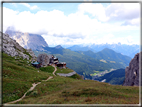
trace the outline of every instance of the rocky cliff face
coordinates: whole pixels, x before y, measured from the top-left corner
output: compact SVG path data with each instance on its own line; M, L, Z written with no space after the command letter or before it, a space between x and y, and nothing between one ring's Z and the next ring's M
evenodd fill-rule
M130 66L126 67L125 72L125 79L123 85L124 86L139 86L139 61L140 55L141 54L137 53L134 58L133 58L129 64L129 65Z
M13 57L17 58L18 57L23 57L21 58L29 60L30 58L35 59L36 57L32 50L30 49L27 50L20 46L16 41L11 38L10 38L8 34L3 34L5 33L0 32L0 38L2 35L2 44L3 42L2 52L3 52Z
M40 35L28 33L24 33L17 31L14 30L14 28L10 27L9 26L5 33L9 35L12 39L16 40L16 42L18 42L23 48L30 49L31 48L33 50L37 50L41 51L44 50L43 47L48 47L48 45L42 36Z

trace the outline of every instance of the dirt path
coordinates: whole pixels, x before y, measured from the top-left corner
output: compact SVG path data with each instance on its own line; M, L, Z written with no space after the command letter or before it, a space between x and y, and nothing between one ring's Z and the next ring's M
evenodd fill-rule
M22 100L26 95L28 92L33 90L37 85L41 83L41 82L36 83L38 84L33 83L31 88L19 99L11 102L5 103L6 104L10 104L15 103ZM48 80L53 78L51 75L48 79L44 80L41 81L48 81Z
M22 100L24 97L25 99L25 97L28 92L33 90L37 85L41 83L41 82L36 83L38 84L33 83L31 88L19 99L11 102L5 103L6 104L10 104L15 103ZM53 72L53 75L56 76L55 73L57 70L58 69L54 66L56 65L52 65L55 69ZM48 80L53 78L53 76L51 76L45 80L41 80L44 81L48 81Z
M55 69L53 73L54 76L56 76L55 73L57 70L56 66L54 65L52 65Z

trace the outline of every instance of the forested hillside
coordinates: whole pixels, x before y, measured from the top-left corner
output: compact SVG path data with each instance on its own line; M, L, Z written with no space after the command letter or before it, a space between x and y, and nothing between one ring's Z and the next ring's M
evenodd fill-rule
M125 77L125 69L118 69L113 71L109 73L108 73L103 76L99 77L99 78L93 80L103 81L104 79L104 81L113 85L122 85L124 81Z
M36 51L33 52L37 55L41 53L53 54L54 55L59 58L60 61L62 62L66 62L68 68L69 67L71 69L75 70L78 74L83 75L87 78L91 79L93 78L89 75L91 74L95 73L93 72L94 70L98 71L102 71L109 70L113 68L114 69L124 68L125 66L124 64L117 62L114 63L110 61L107 61L106 63L99 59L96 59L86 55L76 52L72 51L68 49L60 48L59 49L55 48L45 47L46 51L42 52Z
M114 62L117 62L124 65L125 67L128 66L131 59L131 58L125 55L123 55L112 50L107 48L103 49L102 51L95 53L91 51L81 51L77 52L91 57L95 59L101 60L102 59L107 61L108 63L108 61L116 63Z

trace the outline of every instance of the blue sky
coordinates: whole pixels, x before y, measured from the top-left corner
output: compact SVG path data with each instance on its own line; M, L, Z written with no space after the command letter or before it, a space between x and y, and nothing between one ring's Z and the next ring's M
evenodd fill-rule
M46 11L51 11L55 9L61 11L63 11L65 15L69 15L68 14L76 12L76 11L78 7L79 3L25 3L30 5L30 7L38 6L38 7L31 9L27 7L29 6L24 6L23 4L19 3L4 3L3 7L8 7L10 9L15 10L20 12L25 11L30 11L30 12L35 14L36 13L39 11L43 10Z
M34 33L42 35L48 44L49 46L64 45L72 45L81 44L86 45L108 43L110 44L114 43L118 43L119 42L123 44L139 44L140 42L140 4L138 3L102 3L4 3L3 6L3 27L4 33L8 26L14 26L16 30L18 30L24 32Z

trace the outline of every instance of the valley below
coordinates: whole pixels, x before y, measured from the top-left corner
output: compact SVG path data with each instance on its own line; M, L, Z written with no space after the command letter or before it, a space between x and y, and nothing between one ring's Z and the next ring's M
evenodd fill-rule
M106 75L105 74L117 69L124 69L128 64L131 59L131 58L120 54L113 51L114 50L107 49L107 48L102 51L98 53L92 53L94 52L88 51L90 52L84 52L84 54L83 54L79 52L72 51L68 49L60 48L57 49L56 47L54 48L46 47L45 49L49 51L34 51L35 55L37 56L42 53L51 54L55 56L62 62L66 62L68 68L72 69L78 73L79 74L83 76L84 76L85 81L86 79L93 80L98 80L96 79L104 75ZM124 74L123 76L125 77L125 72L122 73ZM91 52L91 54L89 53ZM120 83L119 85L121 85Z

